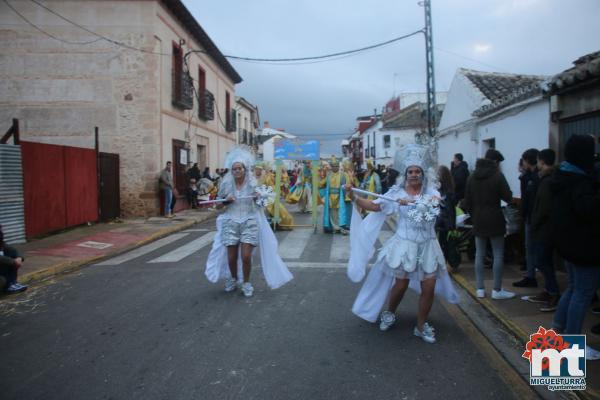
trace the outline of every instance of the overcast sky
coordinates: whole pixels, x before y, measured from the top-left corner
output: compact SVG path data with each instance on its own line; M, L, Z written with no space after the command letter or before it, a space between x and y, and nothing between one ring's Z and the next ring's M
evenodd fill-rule
M571 66L572 61L580 56L600 49L600 0L432 0L436 90L447 91L456 69L462 67L478 70L543 75L553 75ZM426 91L424 37L419 35L387 46L335 61L298 65L275 65L230 61L244 81L236 87L236 94L259 106L261 121L268 120L272 127L303 135L349 135L355 127L357 116L369 114L383 106L394 94ZM213 1L183 0L186 5L223 54L251 57L272 58L313 56L353 49L381 42L421 29L424 25L423 9L416 0L294 0L227 0Z

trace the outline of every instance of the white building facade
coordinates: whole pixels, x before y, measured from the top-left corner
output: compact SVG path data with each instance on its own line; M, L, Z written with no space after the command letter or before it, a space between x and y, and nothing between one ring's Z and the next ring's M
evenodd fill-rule
M549 147L549 101L542 96L541 84L546 77L491 73L460 69L455 76L448 97L448 101L440 122L437 139L438 164L443 164L449 167L455 153L461 153L472 171L475 166L476 159L483 157L488 148L495 148L503 154L505 161L500 165L515 197L520 197L520 190L518 164L523 152L530 148L543 149Z

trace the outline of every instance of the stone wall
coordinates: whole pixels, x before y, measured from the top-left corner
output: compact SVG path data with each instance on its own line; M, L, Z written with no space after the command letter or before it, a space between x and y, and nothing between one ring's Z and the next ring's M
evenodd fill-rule
M94 148L94 127L98 126L100 134L100 151L120 154L121 211L124 217L157 215L159 211L158 176L166 158L170 158L172 138L190 142L188 127L194 126L190 148L196 149L196 142L208 143L208 157L213 170L222 160L222 152L231 147L233 136L220 127L216 121L205 122L196 120L189 124L189 113L171 107L171 42L183 37L192 48L201 48L187 34L185 29L155 1L48 1L46 6L97 33L143 51L137 51L110 43L55 17L29 1L11 1L11 5L33 23L62 40L87 44L68 44L49 37L24 22L5 3L0 3L0 132L9 128L12 118L20 119L22 140ZM233 100L235 96L233 82L227 80L212 61L202 55L193 57L195 71L200 59L207 71L207 87L214 92L218 106L223 107L225 90L230 91ZM171 113L177 122L176 129L171 129L171 119L165 113Z

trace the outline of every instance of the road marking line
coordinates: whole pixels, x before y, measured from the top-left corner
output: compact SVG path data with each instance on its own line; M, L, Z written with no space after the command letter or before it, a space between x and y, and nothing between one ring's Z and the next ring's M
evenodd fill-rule
M181 232L185 233L200 232L208 232L212 230L210 229L188 229Z
M143 246L121 255L102 262L95 264L99 266L112 265L118 265L144 255L153 251L161 247L176 241L188 235L187 233L176 233L160 239L147 245Z
M295 268L299 269L306 268L329 268L342 269L347 267L347 263L323 262L324 263L314 262L301 262L295 261L297 262L286 262L287 268Z
M299 259L313 233L313 229L297 229L290 232L279 244L279 254L282 259Z
M196 239L162 256L149 261L148 263L158 263L177 262L199 250L213 242L216 232L212 231L207 233L199 238Z
M332 245L330 251L330 255L329 260L348 260L350 256L350 245L349 236L334 235Z

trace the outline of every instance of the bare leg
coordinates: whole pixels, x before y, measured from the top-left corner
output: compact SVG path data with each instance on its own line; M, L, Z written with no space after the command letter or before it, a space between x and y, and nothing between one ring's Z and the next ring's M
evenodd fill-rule
M237 262L238 258L238 246L240 245L234 245L232 246L227 246L228 259L228 263L230 271L232 278L236 280L237 282L238 276Z
M436 280L435 278L425 279L426 280L421 281L421 294L419 299L418 312L417 324L417 328L421 331L423 330L423 325L426 321L428 315L431 309L434 300L434 296Z
M249 282L251 270L252 253L255 246L246 243L242 243L241 251L243 268L244 282Z
M388 311L395 313L395 312L405 293L408 287L409 281L408 279L396 279L395 283L390 292L389 301Z

